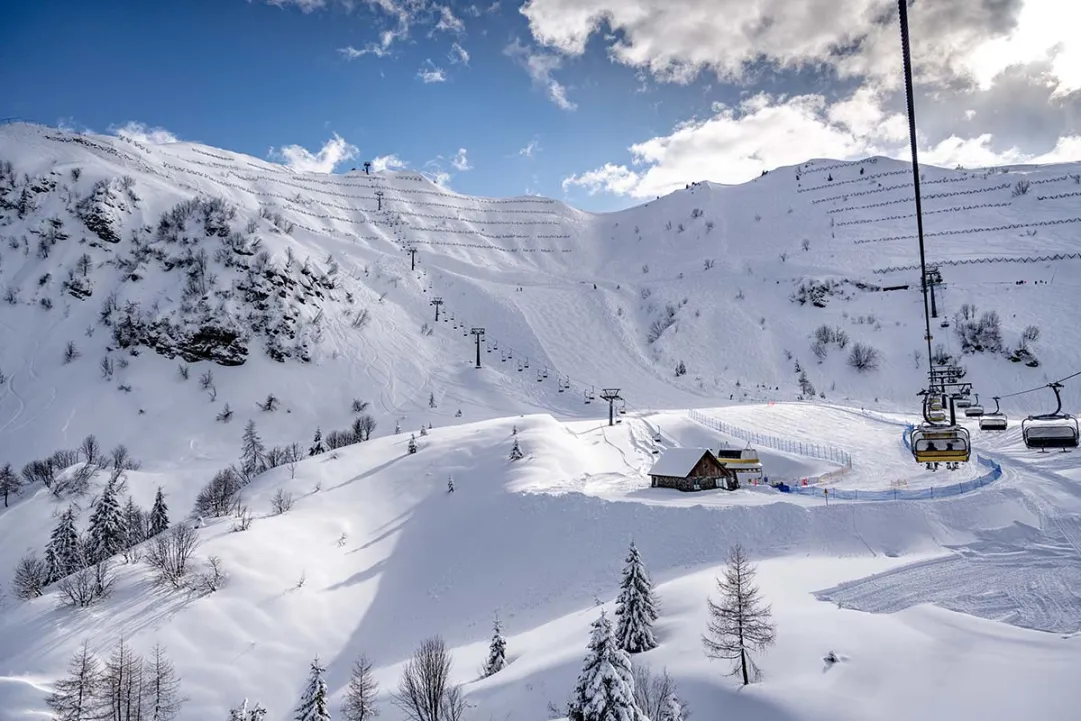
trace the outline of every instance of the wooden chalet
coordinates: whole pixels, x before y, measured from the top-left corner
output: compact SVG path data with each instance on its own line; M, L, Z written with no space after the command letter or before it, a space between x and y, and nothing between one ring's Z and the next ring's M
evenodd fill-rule
M665 451L656 462L649 472L652 487L673 488L682 491L709 490L719 488L730 490L740 487L736 472L725 467L709 449L695 448L673 448Z

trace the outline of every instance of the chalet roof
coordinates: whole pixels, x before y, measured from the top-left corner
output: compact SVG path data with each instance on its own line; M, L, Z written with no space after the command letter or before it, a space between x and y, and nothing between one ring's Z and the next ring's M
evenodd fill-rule
M662 476L686 478L709 450L704 448L671 448L664 452L649 471L650 476Z

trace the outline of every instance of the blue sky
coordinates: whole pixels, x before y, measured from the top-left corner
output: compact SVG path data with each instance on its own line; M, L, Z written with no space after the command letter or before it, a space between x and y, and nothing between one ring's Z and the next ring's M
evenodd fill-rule
M192 140L302 167L345 170L370 158L427 172L461 193L501 196L540 192L595 211L624 207L700 179L739 183L766 169L818 156L903 155L906 140L897 85L899 53L892 3L875 0L540 0L467 3L424 0L187 0L183 2L57 1L7 4L0 11L0 61L6 72L0 116L102 132L161 130L154 138ZM922 139L930 160L950 165L1068 159L1081 153L1079 48L1054 0L1007 0L990 8L959 7L948 0L920 0L912 12Z

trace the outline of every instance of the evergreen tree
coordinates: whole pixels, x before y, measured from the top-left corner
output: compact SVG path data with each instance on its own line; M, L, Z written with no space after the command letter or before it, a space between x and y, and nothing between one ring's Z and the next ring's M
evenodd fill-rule
M420 429L420 434L421 436L425 436L428 434L428 430L426 426L422 425Z
M146 540L147 525L146 520L146 515L135 503L133 498L129 496L123 510L124 540L124 549L131 549ZM132 560L133 556L125 552L125 560Z
M241 468L245 477L250 479L266 470L266 449L258 434L253 420L249 420L245 427L242 440Z
M656 721L684 721L684 704L673 694L669 694L665 700L661 715Z
M448 489L448 493L454 492L455 488L454 487L453 477L448 477L447 487Z
M412 454L417 452L418 448L415 438L415 436L411 434L411 437L408 444L408 453Z
M73 508L69 506L61 515L57 525L52 532L45 554L45 560L48 570L48 583L50 584L67 576L79 570L84 567L80 538L75 525L75 513Z
M483 672L485 677L491 676L506 667L506 641L502 635L501 631L502 629L498 617L494 622L494 630L492 639L490 645L489 654L484 666Z
M331 721L328 703L328 688L323 676L325 668L320 665L317 657L311 664L309 679L300 703L296 709L294 718L298 721Z
M518 460L523 458L523 453L520 448L517 438L515 438L513 446L509 456L511 461Z
M21 487L21 480L18 474L15 473L10 464L5 464L0 470L0 495L2 495L4 500L4 508L8 507L9 499L9 495L13 493L18 493Z
M125 549L126 532L122 510L116 497L115 481L111 480L102 492L95 506L89 522L87 549L89 563L96 563L120 552Z
M151 538L163 532L169 528L168 510L161 485L157 490L153 506L150 513L148 534Z
M572 698L568 705L568 716L571 721L648 721L635 701L633 673L628 655L617 646L611 624L603 611L594 623L587 655Z
M317 427L314 437L312 445L309 450L309 456L314 456L325 452L326 450L323 442L320 428Z
M342 718L346 721L368 721L379 714L379 710L375 705L375 699L378 692L378 685L372 676L372 664L366 657L362 656L354 664L342 708Z
M395 426L394 433L397 434L401 433L401 426L400 421L396 421Z
M257 702L250 708L246 697L239 706L230 710L230 714L229 721L263 721L268 711Z
M146 698L144 694L145 671L142 658L136 654L124 638L120 638L105 665L103 676L103 695L110 710L106 718L110 721L143 721Z
M619 647L630 654L651 650L657 646L652 627L652 623L657 617L651 582L641 560L640 554L632 540L626 560L621 583L621 590L617 599L615 612L618 618L615 634Z
M434 395L434 392L430 392L429 399L428 403L430 408L434 408L436 407L436 403Z
M54 692L47 698L47 703L58 721L92 721L103 717L104 709L100 699L100 693L102 689L102 671L100 662L89 650L88 644L84 641L80 648L70 659L68 677L58 681Z

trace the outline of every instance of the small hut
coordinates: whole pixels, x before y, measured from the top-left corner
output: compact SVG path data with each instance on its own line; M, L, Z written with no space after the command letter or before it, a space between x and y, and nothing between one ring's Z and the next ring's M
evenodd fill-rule
M725 467L713 454L709 449L695 448L673 448L665 451L649 471L652 487L673 488L682 491L709 490L719 488L730 490L740 487L735 472Z

